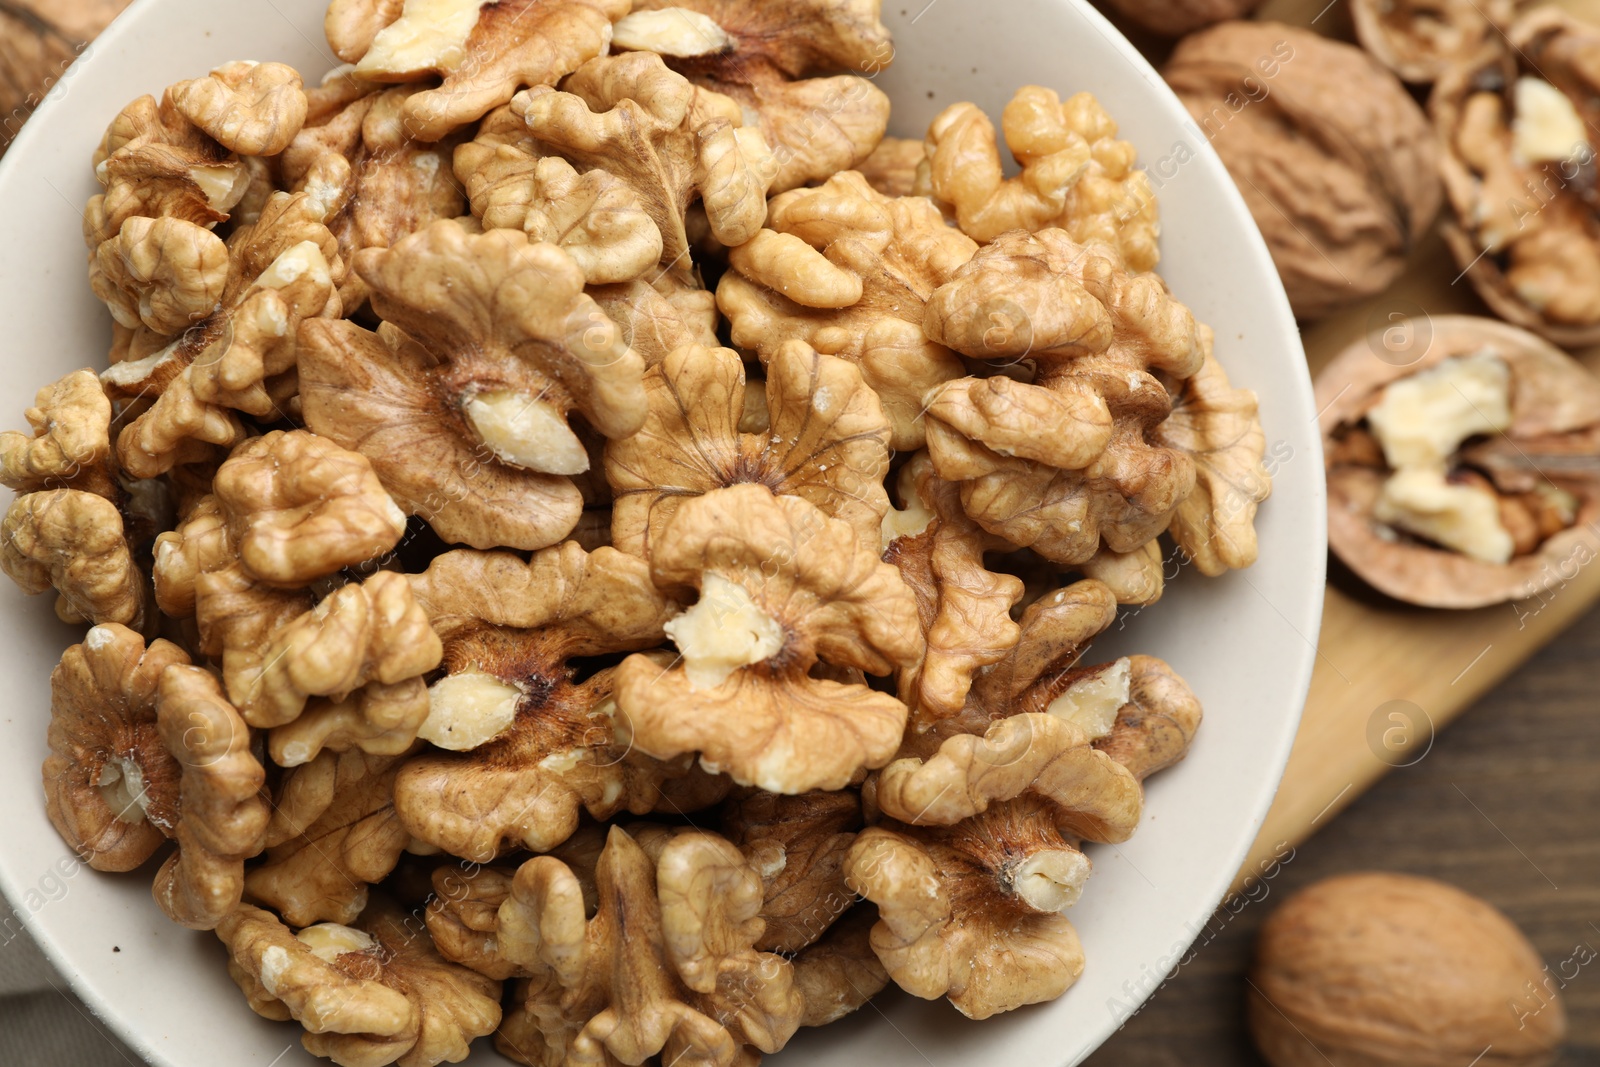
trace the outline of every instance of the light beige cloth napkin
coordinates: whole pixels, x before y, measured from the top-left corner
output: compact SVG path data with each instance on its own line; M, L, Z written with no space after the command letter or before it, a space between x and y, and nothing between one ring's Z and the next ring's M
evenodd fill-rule
M143 1062L123 1045L77 998L23 929L8 906L0 900L0 1065L7 1067L144 1067Z

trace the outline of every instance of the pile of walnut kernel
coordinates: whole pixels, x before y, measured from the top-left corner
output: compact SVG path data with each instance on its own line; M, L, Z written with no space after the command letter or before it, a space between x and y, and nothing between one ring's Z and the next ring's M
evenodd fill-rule
M130 872L163 852L152 891L172 920L224 940L232 976L260 1015L302 1024L306 1048L344 1064L457 1062L482 1035L520 1062L745 1064L858 1007L889 982L978 1018L1059 996L1085 965L1067 916L1091 870L1082 843L1126 841L1139 823L1144 777L1184 757L1202 714L1185 682L1152 656L1079 662L1122 604L1150 605L1164 584L1163 532L1208 576L1254 561L1254 511L1269 489L1254 395L1228 385L1210 336L1156 276L1156 203L1128 145L1094 97L1022 88L995 126L970 103L947 108L920 142L884 138L890 103L870 79L893 55L874 0L690 0L680 7L612 0L334 0L326 30L344 65L312 87L281 63L232 63L123 108L94 157L102 188L84 215L91 284L116 320L108 370L80 370L40 390L27 433L0 434L0 472L18 496L5 517L0 565L29 592L55 591L60 618L92 626L56 667L44 782L51 821L95 869ZM1002 177L1001 139L1023 169Z

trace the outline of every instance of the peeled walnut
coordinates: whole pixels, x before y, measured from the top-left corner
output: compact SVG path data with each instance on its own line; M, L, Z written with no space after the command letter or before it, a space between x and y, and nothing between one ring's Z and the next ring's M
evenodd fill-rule
M653 50L697 84L733 98L754 114L779 167L772 188L779 193L852 168L873 150L886 129L890 106L887 96L860 75L875 76L891 62L894 50L887 30L878 19L880 0L756 0L644 0L616 24L613 48ZM855 72L831 77L814 76L837 71Z
M1595 553L1591 527L1600 511L1600 382L1568 356L1523 330L1494 320L1444 315L1427 321L1432 339L1423 357L1402 367L1375 358L1380 339L1358 342L1325 366L1316 383L1328 469L1330 546L1362 579L1388 595L1424 606L1468 608L1531 596L1564 582Z
M433 145L413 140L403 120L403 107L420 90L414 86L386 88L360 81L345 71L332 74L325 86L311 91L317 109L277 162L282 179L290 191L305 191L324 207L326 224L337 240L340 257L349 264L361 249L388 247L437 220L461 216L465 201L450 172L451 139ZM339 286L345 315L356 311L366 300L366 283L356 272L348 272Z
M759 916L767 925L755 948L792 955L815 943L855 901L843 877L844 859L862 823L860 795L852 791L810 793L787 797L748 790L730 799L721 810L720 831L742 852L763 882L763 901Z
M1153 271L1158 259L1157 236L1159 228L1156 201L1145 172L1135 166L1136 154L1131 143L1116 139L1117 126L1091 93L1081 92L1063 102L1053 90L1031 85L1017 91L1001 116L1005 143L1023 170L1018 177L1003 178L999 147L992 122L975 104L953 104L934 119L926 133L926 167L919 167L916 189L951 209L962 230L983 243L1011 230L1062 229L1079 243L1097 242L1117 251L1130 271Z
M534 240L559 245L571 255L590 284L627 283L648 272L654 281L663 249L661 229L646 211L632 184L598 166L580 173L564 157L553 155L534 136L510 104L491 113L480 126L475 138L454 150L454 174L467 193L473 214L485 228L523 230Z
M878 560L876 539L863 544L851 527L796 496L774 496L765 486L745 484L712 491L683 503L654 546L649 566L658 587L698 587L700 600L664 627L681 652L681 662L665 668L647 656L632 655L619 666L615 682L619 725L639 750L663 759L698 751L702 766L771 792L790 794L844 787L861 768L880 766L893 756L907 717L905 704L860 682L815 676L817 666L882 674L920 661L923 645L914 598L893 567Z
M1389 1067L1451 1067L1477 1059L1513 1067L1541 1067L1554 1061L1568 1028L1562 1002L1537 951L1506 917L1486 902L1441 882L1406 875L1374 872L1346 875L1321 881L1289 898L1267 921L1260 932L1246 1005L1255 1044L1275 1067L1306 1067L1333 1062Z
M267 640L261 668L233 682L250 694L239 710L253 725L273 728L268 747L279 766L295 766L311 761L325 746L337 750L354 746L376 755L397 755L409 749L428 714L427 688L422 676L440 665L442 645L404 575L380 571L362 582L348 584L332 592L313 609L274 631ZM308 705L308 697L328 697L333 702Z
M613 493L611 543L625 552L646 557L684 502L700 494L736 484L762 484L778 494L799 496L853 527L864 542L872 537L889 505L881 483L889 465L889 425L878 399L855 366L839 358L818 354L801 341L789 341L778 347L768 362L764 401L767 418L758 433L741 432L744 412L755 389L746 387L745 366L736 351L692 345L676 350L644 376L649 413L639 433L606 444L605 473Z
M239 904L244 888L244 862L263 850L269 815L267 800L262 793L265 771L252 753L250 731L236 710L227 702L215 677L198 666L172 666L160 676L158 724L163 742L181 766L180 798L181 816L173 833L179 848L158 870L152 890L157 903L172 920L193 929L212 929Z
M298 133L307 115L307 103L299 73L284 63L237 61L216 68L208 76L178 83L169 90L179 113L227 149L245 156L273 156L283 151Z
M126 106L108 127L94 158L95 176L105 191L89 200L83 218L83 235L92 256L104 241L114 238L130 218L178 219L206 230L227 219L248 191L251 175L242 161L190 122L180 111L170 91L159 100L145 95Z
M879 773L873 792L874 805L890 818L915 826L951 826L1027 794L1031 805L1048 814L1058 831L1069 837L1118 843L1132 836L1142 812L1142 794L1136 778L1127 769L1091 745L1096 736L1110 733L1109 724L1099 730L1075 720L1072 713L1086 710L1075 707L1070 710L1023 713L996 720L981 737L971 734L950 735L929 758L906 757L893 761ZM1078 693L1070 686L1061 696L1087 704L1094 700L1114 715L1128 697L1126 676L1116 695L1097 702L1093 674L1077 681Z
M366 459L310 432L274 431L240 445L218 469L213 490L241 562L251 575L273 585L292 588L376 557L392 549L406 529L403 515L384 491Z
M353 922L368 905L369 887L389 875L412 839L395 810L394 783L404 758L369 755L358 750L336 753L330 750L285 774L273 796L264 860L246 872L246 900L270 906L292 925Z
M968 514L985 529L1062 564L1084 563L1103 546L1121 554L1136 551L1164 531L1196 486L1196 459L1163 440L1156 429L1174 410L1165 381L1192 377L1205 365L1204 331L1155 274L1128 272L1104 245L1079 246L1061 229L1045 229L1035 233L1012 232L989 243L930 298L923 327L931 337L999 372L1025 358L1035 367L1031 383L1002 374L956 379L929 393L927 403L929 454L940 477L961 483L961 501ZM1264 439L1256 436L1240 458L1247 469L1258 462ZM1184 540L1208 531L1185 524L1173 531ZM1200 445L1194 434L1178 432L1173 444ZM1248 429L1254 414L1247 405L1239 421Z
M1029 84L1012 97L1001 120L1006 145L1023 169L1017 178L1003 178L994 125L974 104L952 104L935 117L926 137L926 166L918 166L916 192L927 194L953 212L963 231L985 243L1011 230L1063 229L1077 242L1098 242L1116 251L1129 270L1154 270L1157 259L1157 210L1146 174L1134 165L1134 150L1129 141L1117 141L1117 125L1090 93L1079 93L1064 101L1052 90Z
M1109 731L1093 743L1095 747L1129 770L1139 781L1180 761L1187 755L1203 716L1200 703L1185 681L1162 660L1146 655L1128 656L1129 671L1127 701L1119 708Z
M542 548L571 531L582 508L581 496L567 477L589 469L589 452L567 420L577 413L605 437L623 437L636 431L645 417L641 359L622 341L618 329L583 291L583 274L562 250L503 229L472 235L457 221L440 221L384 251L368 250L358 257L357 270L372 288L372 308L387 320L386 331L375 335L351 324L327 323L308 327L301 376L307 422L314 430L363 453L408 512L424 517L449 539L483 547Z
M175 217L130 218L115 235L99 244L91 264L91 285L122 327L143 326L157 334L173 335L208 315L220 300L228 277L228 256L225 244L209 230Z
M308 1051L342 1064L424 1066L464 1060L474 1039L494 1032L501 1019L499 983L441 958L416 920L391 901L375 900L351 926L327 921L295 931L267 911L246 905L236 910L216 929L230 956L229 972L259 1015L278 1020L294 1019L306 1029L302 1043Z
M1198 332L1204 359L1199 370L1184 380L1173 401L1172 413L1151 431L1151 440L1190 456L1195 464L1196 488L1178 506L1169 529L1172 539L1202 574L1214 576L1253 565L1259 552L1254 521L1258 507L1271 493L1271 476L1262 462L1267 441L1259 419L1259 402L1254 391L1233 388L1222 365L1213 354L1213 330L1202 324ZM1158 553L1147 543L1142 560L1133 566L1134 588L1154 581L1158 597L1161 567ZM1085 574L1111 582L1110 572L1129 573L1127 558L1117 567L1103 553L1097 554L1105 575L1094 574L1094 561ZM1148 595L1118 595L1123 602L1150 602Z
M0 433L0 483L19 493L0 522L0 567L28 594L57 591L56 612L63 621L117 622L142 629L148 618L146 581L134 558L145 539L169 522L163 486L122 478L111 454L110 432L114 410L93 370L78 370L39 390L25 416L34 434L11 431Z
M1473 0L1354 0L1350 10L1360 45L1408 83L1431 83L1453 68L1471 62L1482 53L1505 47L1502 35L1513 19L1518 0L1489 0L1484 4Z
M435 362L424 350L387 323L375 334L348 321L307 324L299 363L302 405L308 425L370 458L388 490L406 511L423 517L444 539L473 546L539 548L558 542L572 531L583 511L582 494L567 476L529 470L505 461L484 443L470 414L484 421L507 454L521 448L530 462L571 467L589 460L581 442L531 393L522 393L532 376L519 362L506 361L499 376L471 363L457 372L452 364ZM492 399L488 405L475 400L480 391ZM495 400L507 409L497 422Z
M999 805L954 827L914 828L890 822L870 827L859 835L846 860L847 883L878 907L880 919L870 933L872 948L897 986L926 1000L946 997L967 1017L980 1019L1059 996L1081 976L1085 958L1074 927L1062 912L1076 900L1091 865L1070 840L1062 837L1036 803L1026 799Z
M1199 706L1183 682L1161 661L1140 656L1082 670L1071 667L1083 644L1115 617L1115 603L1107 588L1088 580L1036 602L1023 613L1021 639L1010 655L979 678L960 717L941 721L923 736L908 735L905 754L868 781L867 805L887 817L860 833L845 863L847 883L879 907L880 919L871 931L871 946L897 985L922 998L947 997L964 1013L977 1019L1058 996L1080 976L1085 962L1075 932L1062 913L1079 899L1091 865L1078 849L1080 839L1123 841L1138 824L1142 806L1141 779L1184 756L1199 721Z
M776 171L771 152L759 128L746 126L737 101L699 88L667 68L654 53L630 53L591 60L562 82L562 92L543 87L519 93L511 105L535 138L584 168L603 168L629 185L662 238L661 267L691 274L685 218L690 204L697 199L703 206L712 234L724 245L742 244L758 230L765 214L765 195Z
M1542 8L1523 17L1509 30L1512 48L1451 69L1439 78L1429 107L1444 150L1441 168L1452 212L1442 230L1460 268L1496 315L1567 347L1600 341L1600 223L1594 189L1594 97L1600 86L1593 59L1600 51L1600 30L1552 8Z
M589 554L570 542L538 553L527 563L508 553L450 552L434 560L425 573L410 579L444 641L446 675L433 684L421 736L441 750L414 757L402 770L394 788L399 814L414 837L456 855L484 863L512 846L547 852L575 833L582 811L602 820L627 811L644 815L662 805L664 781L685 775L686 766L660 762L630 748L617 733L613 692L616 671L605 669L579 680L570 659L632 651L659 644L672 604L653 588L645 562L604 546Z
M507 104L490 111L478 125L472 138L456 146L452 154L452 168L460 188L466 193L472 214L486 228L521 228L533 193L532 172L538 160L546 154L511 105Z
M560 3L514 0L508 3L469 0L338 0L330 6L325 25L330 43L341 59L355 64L354 75L373 82L419 82L439 76L442 82L415 95L406 104L402 115L406 128L417 140L435 142L509 101L518 90L527 86L552 85L590 59L605 53L612 37L611 23L629 10L625 0L564 0Z
M658 264L663 250L662 235L630 184L600 168L580 173L561 156L534 157L503 146L474 167L471 156L458 151L457 173L469 168L468 185L489 186L493 195L473 207L486 228L519 228L535 240L559 245L571 255L590 284L630 282Z
M34 436L15 431L0 432L0 483L19 493L58 488L82 489L110 499L117 497L110 460L110 430L114 410L93 370L78 370L37 391L34 406L24 414Z
M246 683L262 669L264 644L272 633L313 606L310 592L296 588L275 588L239 559L239 538L248 526L237 521L231 523L220 499L209 493L196 502L178 529L162 533L155 540L153 573L156 603L166 615L179 620L194 616L198 650L221 663L224 679L234 679L232 694L241 703L252 695ZM235 494L234 514L248 512L250 506L244 496ZM313 539L314 544L338 534L324 526Z
M510 898L500 907L497 937L501 951L533 975L518 987L515 1006L496 1042L500 1051L523 1063L642 1062L660 1053L664 1062L719 1064L749 1062L753 1052L778 1052L798 1027L804 1007L789 961L751 947L763 931L761 881L729 842L700 831L631 834L612 826L594 873L598 907L589 910L580 878L556 857L534 857L517 870Z
M900 469L898 490L903 507L887 514L883 520L884 559L896 566L916 598L926 649L921 663L899 674L898 691L918 727L961 710L975 678L983 669L1006 658L1022 632L1009 614L1024 594L1023 582L1015 576L991 572L984 566L984 550L994 547L995 539L970 519L961 507L959 486L938 477L927 454L919 451Z
M730 268L717 287L717 304L730 321L733 344L755 350L765 363L786 340L802 339L821 352L849 359L861 367L863 378L878 394L892 427L891 446L898 450L921 447L923 396L932 388L961 374L961 363L947 348L924 335L921 320L926 300L977 250L974 241L945 224L933 204L923 197L887 198L870 187L861 175L844 171L817 188L796 189L772 198L765 228L730 253Z
M190 662L180 647L159 638L148 647L136 632L111 622L91 628L82 643L69 647L51 676L51 715L47 738L50 749L42 770L48 817L69 847L96 870L130 871L148 859L175 830L179 817L181 768L163 741L158 723L157 688L166 667Z
M889 977L871 946L870 933L877 920L876 908L862 903L853 908L831 926L820 940L801 951L793 959L794 981L804 1000L805 1011L800 1024L807 1027L827 1025L861 1008L888 984Z
M57 616L66 622L122 623L139 629L145 623L145 579L135 564L124 530L123 518L116 505L96 494L75 489L52 489L17 496L0 523L0 566L26 594L36 595L53 589L58 595L55 606Z
M895 197L914 195L918 170L926 156L925 144L919 140L889 136L882 139L870 155L858 163L854 169L861 174L875 190L887 196Z
M1177 37L1218 22L1246 17L1260 4L1259 0L1130 0L1110 0L1110 7L1133 22L1142 30L1165 37Z
M1393 74L1358 49L1307 30L1272 22L1226 22L1181 41L1162 72L1226 164L1267 242L1297 317L1311 320L1383 290L1403 269L1407 256L1428 230L1439 208L1438 149L1426 118Z
M431 937L442 955L496 980L530 977L529 970L505 957L498 938L499 910L511 896L516 868L488 867L472 862L452 862L435 867L430 876L432 891L425 918ZM587 910L598 906L598 891L593 874L606 841L608 827L599 823L588 823L546 854L568 865L577 879Z
M1119 710L1129 698L1131 674L1127 659L1083 669L1077 663L1089 643L1116 620L1117 598L1110 588L1099 581L1086 579L1038 597L1021 612L1017 638L1000 660L976 675L959 711L924 724L904 737L900 757L933 757L948 738L967 737L961 744L971 744L998 723L1018 714L1038 713L1075 722L1087 732L1090 741L1104 737L1112 730Z
M111 397L132 401L151 397L156 401L120 430L116 451L121 465L135 477L153 477L178 464L208 459L247 436L235 410L263 417L279 410L274 383L294 369L297 327L307 319L341 314L337 286L344 273L334 238L322 221L322 209L306 194L274 194L255 223L236 229L226 246L205 231L191 227L189 236L167 232L177 221L130 219L117 239L105 242L96 258L97 276L107 283L96 287L123 325L132 327L142 319L150 330L176 334L163 347L140 359L124 359L100 375ZM151 320L143 314L151 299L143 263L166 263L176 248L190 252L189 237L204 233L222 253L204 297L181 318ZM159 272L147 280L161 282Z

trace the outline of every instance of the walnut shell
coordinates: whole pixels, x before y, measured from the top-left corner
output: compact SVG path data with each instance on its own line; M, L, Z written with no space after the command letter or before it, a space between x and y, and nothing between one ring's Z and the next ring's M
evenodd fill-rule
M1506 37L1510 49L1491 49L1472 62L1451 67L1437 81L1428 105L1441 147L1440 169L1449 207L1441 231L1460 269L1495 315L1568 348L1600 343L1600 201L1595 192L1594 124L1600 117L1595 101L1600 94L1600 29L1551 8L1541 8L1516 21ZM1557 89L1567 98L1584 129L1545 160L1526 160L1515 131L1519 92L1529 80Z
M1168 38L1178 37L1217 23L1246 17L1260 4L1262 0L1106 0L1111 9L1149 33Z
M1351 14L1359 44L1406 82L1425 84L1433 82L1453 67L1470 60L1485 49L1503 47L1501 33L1512 20L1517 0L1376 0L1351 0Z
M1521 932L1494 907L1449 885L1428 879L1388 873L1358 873L1324 880L1294 895L1267 920L1260 934L1246 1005L1255 1043L1274 1067L1459 1067L1470 1062L1498 1067L1537 1067L1551 1062L1566 1033L1566 1019L1554 978Z
M1436 146L1426 117L1393 74L1358 48L1280 23L1227 22L1183 39L1163 73L1225 162L1265 238L1297 316L1307 321L1384 290L1402 270L1409 252L1429 229L1441 202Z
M1472 608L1532 596L1566 583L1600 548L1590 528L1600 517L1600 468L1591 457L1600 449L1600 383L1573 359L1528 332L1491 319L1468 316L1437 316L1392 329L1432 330L1424 355L1399 367L1375 355L1383 351L1381 334L1357 341L1333 359L1317 376L1315 388L1328 471L1330 548L1363 580L1386 595L1425 607ZM1417 542L1399 540L1379 527L1372 516L1378 478L1368 465L1351 464L1341 441L1391 383L1438 365L1447 358L1486 352L1496 354L1510 366L1512 423L1505 433L1465 449L1456 460L1485 471L1499 488L1520 489L1513 479L1538 474L1578 498L1573 521L1530 551L1499 565Z

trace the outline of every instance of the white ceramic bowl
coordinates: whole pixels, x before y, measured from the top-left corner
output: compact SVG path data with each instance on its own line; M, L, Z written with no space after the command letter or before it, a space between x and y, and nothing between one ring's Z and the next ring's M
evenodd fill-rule
M978 1024L949 1008L891 992L845 1022L801 1034L773 1063L824 1065L1076 1064L1101 1043L1180 960L1229 885L1270 804L1295 732L1315 656L1325 565L1323 470L1310 386L1294 321L1264 245L1225 172L1174 96L1130 45L1082 0L885 0L898 58L878 80L894 101L893 132L916 137L944 105L970 98L996 117L1015 87L1030 83L1098 93L1157 180L1164 231L1161 270L1176 294L1216 329L1218 354L1235 381L1258 392L1277 484L1259 519L1261 559L1250 571L1215 580L1184 573L1156 608L1131 615L1092 655L1145 651L1168 659L1205 702L1206 721L1188 761L1151 781L1145 823L1130 844L1093 849L1094 875L1073 914L1089 959L1083 979L1061 1000ZM77 632L54 621L49 596L30 599L0 580L0 676L11 694L0 722L0 888L79 994L131 1047L160 1067L209 1067L217 1063L288 1067L318 1062L299 1048L297 1027L258 1020L226 976L219 942L168 923L150 900L147 875L104 876L79 865L46 820L40 786L51 667ZM36 388L77 367L104 365L110 319L88 290L79 219L83 203L95 190L89 160L105 126L125 102L236 57L289 61L313 78L336 64L320 33L325 0L138 0L86 53L31 121L0 166L0 426L19 427ZM500 1062L485 1042L472 1063Z

